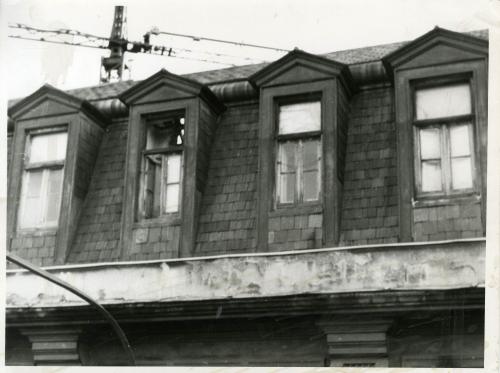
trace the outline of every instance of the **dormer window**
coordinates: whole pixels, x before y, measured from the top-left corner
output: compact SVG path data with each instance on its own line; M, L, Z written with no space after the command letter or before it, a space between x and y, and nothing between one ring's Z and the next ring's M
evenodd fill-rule
M277 206L300 204L318 201L320 197L321 177L321 105L319 101L280 105L278 117L276 190Z
M52 131L31 131L26 138L24 165L18 221L18 229L33 228L50 228L57 227L58 223L61 202L64 165L66 156L67 136L65 128Z
M474 166L473 116L472 111L470 87L468 83L455 84L417 88L415 92L415 118L414 123L415 133L416 165L415 169L416 179L416 188L419 196L448 195L473 191L475 177Z
M184 140L184 112L178 112L149 115L145 118L146 126L146 144L143 153L143 178L141 187L140 212L143 218L155 218L165 215L178 212L180 208L181 194L182 164L182 156Z
M196 223L207 178L208 156L212 139L217 123L217 116L225 109L208 87L162 70L130 88L120 95L120 99L130 107L124 193L121 234L121 242L124 249L122 258L135 258L138 253L143 257L158 257L161 253L170 257L190 256L194 248L196 236Z
M395 117L397 134L399 199L399 241L420 241L475 237L485 233L486 211L487 89L488 53L488 40L437 28L384 57L383 62L388 72L394 77Z

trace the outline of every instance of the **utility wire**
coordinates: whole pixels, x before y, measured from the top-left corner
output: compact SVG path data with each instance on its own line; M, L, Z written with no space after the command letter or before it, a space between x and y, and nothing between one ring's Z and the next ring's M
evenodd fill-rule
M169 57L182 59L203 62L217 64L225 66L237 66L232 63L218 61L210 59L203 58L199 58L184 56L176 54L173 48L158 46L152 46L151 51L147 52L144 52L152 55ZM7 35L11 38L34 41L38 41L55 44L60 44L70 46L76 46L99 49L110 49L106 46L102 45L92 45L75 42L71 42L56 40L48 40L41 37L38 38L34 37L27 37L19 35ZM170 50L170 54L168 53Z
M39 33L46 34L53 34L49 37L70 36L83 38L87 40L79 42L74 41L68 42L60 39L56 41L52 40L48 40L42 37L38 38L32 38L19 35L9 35L9 37L27 40L40 41L58 44L81 46L103 49L109 49L109 45L90 45L87 43L97 43L101 42L127 45L132 44L132 48L128 48L124 51L135 53L141 52L161 55L168 51L168 57L175 57L183 59L190 60L213 63L229 66L236 66L232 63L226 63L219 61L212 60L204 58L196 58L183 56L179 56L176 52L197 53L219 57L225 57L241 59L253 63L260 63L265 61L247 57L238 56L219 52L213 52L177 47L170 47L146 44L141 42L134 42L123 39L113 39L69 29L45 29L33 27L19 23L10 23L9 28L25 30L30 34L35 34ZM136 50L134 46L140 46ZM151 51L158 52L153 53Z
M156 35L160 34L169 35L178 37L189 38L195 41L200 41L202 40L215 42L235 45L242 46L272 50L280 52L289 52L289 50L278 48L247 43L231 41L224 40L204 37L185 34L174 33L170 32L162 31L154 28L150 33Z

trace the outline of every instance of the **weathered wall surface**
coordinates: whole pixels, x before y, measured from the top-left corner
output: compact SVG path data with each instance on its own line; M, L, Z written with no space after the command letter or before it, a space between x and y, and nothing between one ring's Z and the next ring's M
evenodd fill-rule
M118 260L120 253L119 246L125 162L127 131L127 119L116 121L108 127L108 131L104 134L87 195L78 223L74 241L67 262L92 262Z
M393 101L392 93L390 88L379 88L361 91L351 99L351 113L348 129L342 210L340 245L354 245L397 242L399 233L398 208L398 196L396 162L397 157L396 138L396 130L394 124Z
M198 224L198 231L195 249L195 255L229 254L255 251L256 241L256 214L255 210L257 198L256 191L257 156L258 104L251 104L229 107L219 122L211 148L209 165L205 190L202 199Z
M152 263L115 264L56 269L52 272L105 304L137 302L258 297L308 293L334 293L396 289L400 290L447 289L484 286L484 253L485 245L483 239L443 244L413 245L409 244L375 248L371 247L339 250L329 249L311 252L275 255L262 255L165 261ZM38 277L23 271L10 271L7 276L7 307L37 307L75 305L84 304L81 300L64 290Z
M314 324L314 317L296 317L252 320L244 319L227 320L181 321L170 323L139 324L127 327L126 331L130 338L130 342L134 349L138 365L207 366L322 366L326 352L326 341L321 332ZM89 330L89 333L81 338L82 363L86 365L116 365L123 364L123 351L117 342L101 331Z

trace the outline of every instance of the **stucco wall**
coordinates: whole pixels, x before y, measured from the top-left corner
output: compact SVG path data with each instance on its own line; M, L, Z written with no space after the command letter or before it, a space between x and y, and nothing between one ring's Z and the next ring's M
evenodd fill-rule
M263 297L307 293L334 293L385 290L449 289L484 286L484 255L485 245L483 240L464 240L437 243L392 245L338 249L326 249L304 252L246 255L178 260L66 267L51 269L52 273L106 304L158 301ZM77 297L47 281L25 271L12 270L7 273L7 307L45 307L84 304Z

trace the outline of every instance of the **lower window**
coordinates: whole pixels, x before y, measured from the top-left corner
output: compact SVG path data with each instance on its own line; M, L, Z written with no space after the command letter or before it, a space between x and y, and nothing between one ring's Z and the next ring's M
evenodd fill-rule
M472 126L468 123L445 125L431 126L417 129L417 141L420 155L417 173L418 188L421 194L450 194L454 193L472 191L474 186L473 173L473 155Z
M292 204L316 201L319 199L320 185L320 168L321 148L319 139L310 139L308 140L299 140L279 142L278 151L278 178L277 182L278 200L278 204Z

